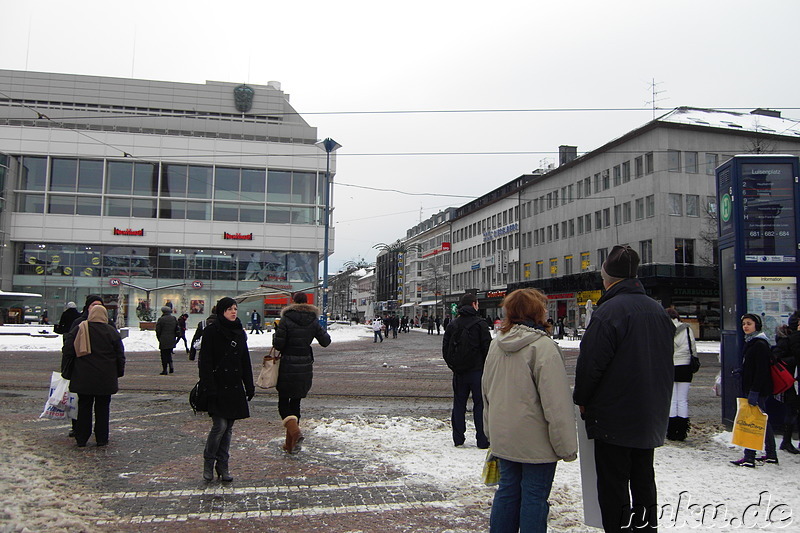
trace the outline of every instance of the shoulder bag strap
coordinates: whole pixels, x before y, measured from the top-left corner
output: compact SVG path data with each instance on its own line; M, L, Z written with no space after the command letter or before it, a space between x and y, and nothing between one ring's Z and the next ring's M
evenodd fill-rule
M687 327L686 332L687 330L687 340L689 347L690 355L693 356L694 356L694 354L692 348L692 341L689 328Z

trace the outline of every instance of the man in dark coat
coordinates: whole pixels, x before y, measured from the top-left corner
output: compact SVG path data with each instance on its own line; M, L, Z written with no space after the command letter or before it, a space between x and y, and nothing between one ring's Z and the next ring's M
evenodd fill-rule
M212 427L209 433L204 451L204 471L203 476L206 481L212 480L214 468L223 482L229 482L233 479L229 472L229 449L232 436L232 428L235 420L249 417L249 402L255 394L252 366L244 328L237 316L238 306L232 298L224 297L215 306L217 318L203 329L199 366L200 381L209 395L208 412L212 419Z
M466 424L465 419L468 398L472 393L473 405L473 418L475 422L477 446L482 449L489 448L489 442L483 430L483 401L481 385L484 365L491 342L491 335L487 324L478 314L478 301L475 294L468 293L461 297L458 316L450 322L444 333L442 347L443 356L447 355L453 335L461 328L467 328L463 333L470 348L470 363L464 371L453 370L453 377L452 381L454 397L451 415L452 433L455 446L461 446L465 441Z
M177 319L172 314L172 308L168 306L161 307L162 315L158 320L155 327L155 332L158 339L162 366L162 371L159 375L167 375L167 368L170 374L174 372L172 353L180 336L179 328Z
M293 303L282 310L280 320L273 337L273 347L281 353L281 361L276 389L279 395L278 404L279 413L287 432L284 450L291 453L302 437L299 425L301 399L306 397L312 385L314 359L311 344L315 338L323 348L331 344L330 336L319 323L319 309L307 303L306 293L296 293L293 297Z
M582 338L576 369L573 400L579 406L589 439L594 439L598 496L605 531L619 531L629 523L639 530L655 530L657 526L657 496L653 464L654 448L663 445L667 429L674 375L673 342L675 327L662 307L646 295L641 282L636 278L639 261L637 253L629 247L616 245L602 266L601 274L605 291Z

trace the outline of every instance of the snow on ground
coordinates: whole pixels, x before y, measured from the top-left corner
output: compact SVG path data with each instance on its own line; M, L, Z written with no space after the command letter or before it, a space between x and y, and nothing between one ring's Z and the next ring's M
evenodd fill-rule
M676 531L695 531L699 528L764 528L772 520L767 530L797 531L800 518L792 515L800 512L800 457L780 452L781 465L762 465L753 470L730 465L729 461L741 457L741 450L730 445L730 433L716 434L697 432L684 443L669 443L655 451L656 474L662 515L660 528ZM326 418L306 421L313 435L338 440L346 452L390 464L406 472L409 482L432 484L444 490L455 490L457 494L451 505L490 504L495 489L482 485L480 478L486 452L472 445L453 447L449 422L425 417L416 418L376 416L367 418L357 417L346 420ZM583 521L580 462L559 463L550 499L551 507L550 528L554 531L586 531ZM474 435L474 427L468 421L468 435Z

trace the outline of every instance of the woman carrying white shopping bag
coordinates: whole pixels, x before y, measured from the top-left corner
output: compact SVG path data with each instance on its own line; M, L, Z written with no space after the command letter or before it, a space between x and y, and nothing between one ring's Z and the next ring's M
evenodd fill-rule
M94 411L94 432L97 446L106 446L109 440L110 399L118 390L118 378L124 375L125 360L124 349L121 338L116 328L109 324L107 309L101 305L94 305L89 309L88 319L80 323L75 334L74 342L64 348L65 367L69 374L62 377L70 380L69 390L78 394L78 417L75 428L75 437L78 447L85 447L92 433L92 419Z

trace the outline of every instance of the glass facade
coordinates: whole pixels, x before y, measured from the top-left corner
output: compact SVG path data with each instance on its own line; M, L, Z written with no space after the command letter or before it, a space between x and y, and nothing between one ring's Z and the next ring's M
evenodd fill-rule
M21 172L16 186L17 194L16 210L20 212L71 215L130 217L260 223L320 225L324 223L324 179L315 172L163 163L28 156L19 157Z

